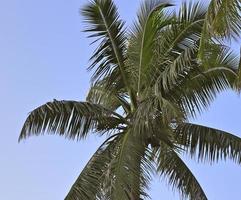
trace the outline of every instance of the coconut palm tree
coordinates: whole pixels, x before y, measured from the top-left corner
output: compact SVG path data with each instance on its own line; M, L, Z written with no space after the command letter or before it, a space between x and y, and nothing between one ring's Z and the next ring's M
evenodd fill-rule
M235 135L216 129L190 123L191 119L206 109L215 98L218 93L227 89L237 90L237 83L239 70L237 56L218 40L213 35L205 38L208 48L200 48L203 40L203 33L207 31L209 8L196 3L184 4L176 12L172 4L157 0L148 0L142 3L135 22L131 28L127 29L124 23L119 17L117 8L112 0L91 0L81 11L87 25L86 31L97 43L97 47L91 58L92 63L88 69L93 70L92 83L86 102L68 101L51 101L37 108L30 113L22 129L19 140L42 133L55 134L71 139L81 140L91 134L105 135L106 139L93 155L73 185L65 199L69 200L100 199L131 200L143 199L148 196L148 186L153 174L166 177L170 185L178 189L184 198L195 200L203 200L207 198L201 186L181 157L186 154L197 160L212 163L221 160L230 159L239 164L241 163L241 139Z

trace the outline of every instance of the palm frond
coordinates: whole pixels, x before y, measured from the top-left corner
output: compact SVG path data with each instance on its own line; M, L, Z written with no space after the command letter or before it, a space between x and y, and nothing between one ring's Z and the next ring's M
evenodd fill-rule
M205 52L209 47L212 42L213 37L214 38L218 40L232 39L236 39L240 38L241 22L241 14L240 16L241 9L241 5L239 0L212 0L209 5L208 12L206 13L205 20L200 41L199 54L199 59L201 60L205 60Z
M240 164L241 162L241 139L237 136L231 134L227 132L212 128L200 125L189 123L185 123L178 126L175 131L176 131L177 137L183 147L187 153L190 153L193 158L197 157L201 161L207 161L211 163L216 162L223 159L226 160L227 158L232 160Z
M128 56L130 64L134 66L132 67L137 75L137 89L136 87L137 92L140 91L141 85L145 84L143 78L147 78L145 76L150 66L151 61L153 57L153 47L158 30L159 30L168 23L167 17L164 12L164 8L171 6L171 4L161 0L152 0L150 1L144 1L142 4L138 13L138 19L134 24L131 30L128 48Z
M107 87L106 86L106 82L100 81L102 82L98 82L91 87L87 96L86 100L93 103L101 105L106 108L111 109L109 110L115 111L119 108L122 107L125 111L126 113L130 111L130 105L127 100L128 98L127 94L124 92L123 92L117 88L112 87L112 89Z
M209 5L209 7L206 20L207 20L207 25L211 34L213 34L219 37L235 38L239 38L240 36L241 24L241 14L240 16L241 10L241 5L239 0L212 0Z
M151 86L159 82L164 90L168 90L187 74L193 66L193 65L197 65L197 60L196 60L198 48L198 42L200 38L203 23L206 10L201 4L197 3L196 4L190 3L184 3L181 7L180 11L173 16L173 19L170 25L158 33L159 34L155 49L155 60L156 69L152 73Z
M189 69L173 83L169 83L169 90L165 94L160 84L161 82L157 82L156 93L162 93L162 96L166 96L166 98L180 105L181 111L192 117L196 116L196 110L200 113L209 106L214 99L218 93L227 89L236 89L236 84L238 69L238 61L237 56L230 51L228 49L218 45L214 45L215 49L210 49L209 60L207 63L208 67L202 65L202 63L192 63L195 65L190 65Z
M110 74L115 70L121 78L128 88L124 66L125 57L126 39L124 27L124 22L120 20L116 5L114 3L112 0L94 0L90 1L81 11L82 16L83 15L88 26L85 31L91 33L90 37L98 38L95 41L100 41L99 45L91 58L92 63L89 69L93 69L97 66L92 80L97 80Z
M112 159L113 159L114 155L113 153L116 145L118 144L119 140L119 135L118 135L114 138L110 138L101 145L94 154L86 165L73 185L65 198L65 200L80 200L84 199L89 200L97 199L101 200L102 195L103 196L108 196L109 191L108 191L110 186L105 184L106 180L106 179L110 178L108 176L108 169Z
M99 105L87 102L67 101L58 101L54 100L53 102L49 102L37 108L31 112L25 122L20 135L19 140L24 139L32 135L36 135L43 134L46 132L49 134L58 134L67 138L72 139L80 139L85 137L89 131L93 130L94 131L104 132L116 129L119 125L124 124L124 119L119 115Z
M202 188L198 182L193 174L184 162L174 150L169 148L163 144L162 144L159 149L158 149L156 154L157 158L156 160L157 164L157 170L160 174L166 178L169 183L169 184L173 186L173 189L177 188L180 191L181 195L184 199L197 200L206 200L208 199L205 194Z
M238 74L235 85L238 92L240 93L241 89L241 49L240 47L239 61L237 73Z
M216 68L199 75L195 76L190 82L180 87L180 91L176 93L180 98L175 99L179 100L179 104L183 109L183 111L187 113L187 117L188 116L196 117L197 113L202 113L203 110L208 108L218 94L222 91L233 88L234 81L236 80L236 76L232 70L225 68ZM175 94L172 95L175 96Z
M131 147L132 143L130 138L132 137L128 131L123 137L118 149L117 154L118 155L115 160L115 161L112 166L112 172L114 175L114 181L113 185L112 198L110 199L120 199L126 200L130 199L131 191L132 193L130 185L131 183L131 179L135 176L134 178L137 180L139 176L139 170L134 172L133 167L134 162L136 165L136 160L130 158L131 152L136 153ZM139 192L139 187L137 187L133 189L132 190L136 191L133 193L138 194ZM137 167L139 166L135 166L135 168ZM132 187L134 187L133 184ZM129 150L131 149L132 151Z
M170 130L169 123L173 120L177 118L178 113L176 113L176 108L169 104L169 102L165 102L163 98L161 103L159 99L155 97L154 98L150 97L149 99L145 99L145 100L141 102L133 116L132 129L132 134L144 141L148 144L154 145L159 145L160 140L161 141L167 145L171 147L173 147L174 146L173 135L172 131Z
M126 132L123 136L117 150L116 157L113 161L112 168L111 166L113 177L113 186L111 199L124 200L134 199L146 196L145 190L148 186L150 178L150 173L149 173L152 169L152 163L148 160L145 157L146 148L146 144L142 142L139 138L134 136L131 132Z
M183 2L178 12L174 15L175 19L170 27L170 29L172 32L171 36L173 40L168 44L169 48L163 50L168 53L173 50L173 49L178 48L184 49L190 45L195 45L195 44L200 37L200 34L202 30L202 26L204 22L205 15L207 11L207 9L203 4L199 3L189 2L190 3Z

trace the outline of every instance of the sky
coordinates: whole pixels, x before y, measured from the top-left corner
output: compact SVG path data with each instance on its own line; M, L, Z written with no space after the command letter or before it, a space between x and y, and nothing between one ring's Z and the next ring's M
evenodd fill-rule
M89 45L90 41L83 32L83 22L78 10L88 0L10 0L6 1L0 0L0 112L0 199L9 200L58 200L63 199L86 163L103 139L96 136L91 136L84 141L77 142L56 136L50 136L32 137L18 144L18 137L22 126L29 112L38 106L54 99L61 100L84 100L89 87L90 74L86 70L89 64L88 60L93 50ZM216 200L239 199L241 195L241 167L231 161L221 162L212 165L194 162L187 158L184 158L199 181L210 200ZM241 137L241 98L230 90L219 95L208 111L197 117L194 122L231 132ZM160 178L156 178L153 182L151 187L150 196L155 200L163 199L168 200L180 200L179 194L175 192ZM140 0L116 0L121 16L129 25L133 20ZM238 50L238 45L232 45Z

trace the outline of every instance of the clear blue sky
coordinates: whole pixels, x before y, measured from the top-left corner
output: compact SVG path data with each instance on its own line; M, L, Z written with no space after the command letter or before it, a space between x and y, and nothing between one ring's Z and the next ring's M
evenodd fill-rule
M78 12L85 0L12 0L2 1L0 3L0 132L0 200L58 200L63 199L85 164L102 140L94 136L82 142L69 141L57 136L33 137L19 144L17 142L18 137L21 127L29 112L36 107L54 98L59 100L63 99L84 100L89 84L90 75L85 71L88 64L88 59L91 54L92 50L89 46L89 41L81 31L83 28L81 19ZM212 165L197 164L187 159L188 164L202 185L210 200L235 200L241 198L241 167L228 161ZM219 96L210 109L196 120L199 123L228 131L241 136L241 100L235 93L227 92ZM176 200L180 199L178 194L169 189L165 181L157 182L158 178L153 184L151 194L154 200L162 199L169 200ZM130 25L136 12L139 0L116 0L122 16Z

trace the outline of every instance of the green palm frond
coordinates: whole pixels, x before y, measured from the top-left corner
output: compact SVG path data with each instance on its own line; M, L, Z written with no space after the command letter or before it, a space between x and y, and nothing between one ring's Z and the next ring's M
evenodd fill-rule
M209 5L209 9L208 11L206 21L207 19L207 25L210 30L209 30L211 33L220 37L235 38L240 37L241 23L241 14L240 16L241 10L241 5L239 0L212 0Z
M208 68L204 67L201 63L193 62L194 65L190 65L189 69L181 76L179 72L179 79L173 83L168 84L173 86L165 93L163 92L162 85L164 88L164 84L158 80L156 83L156 93L160 95L160 93L168 99L179 104L182 111L187 116L196 116L196 110L200 113L209 106L212 101L213 101L217 94L227 89L235 89L238 72L238 57L232 52L226 48L218 45L214 45L215 49L209 50L210 54L209 53L210 60L205 64L208 64Z
M160 0L151 0L149 1L144 1L140 9L138 14L138 18L137 22L135 22L130 35L129 53L132 60L136 66L138 77L138 81L137 92L139 93L141 88L144 83L141 78L144 78L147 71L150 66L153 56L153 46L155 42L156 36L158 32L161 28L167 24L168 20L164 20L166 19L165 13L164 15L163 9L167 7L172 6L172 4L164 3Z
M162 144L158 150L155 150L157 159L156 158L157 166L157 170L160 174L166 178L169 183L169 184L173 186L173 189L177 188L180 191L181 195L184 199L197 200L206 200L208 199L205 194L202 188L198 182L193 174L184 162L174 150L169 148L163 144Z
M207 11L207 8L200 3L196 3L190 2L189 3L183 2L178 12L174 14L174 20L172 24L169 28L168 31L170 31L171 35L169 35L169 36L172 41L168 41L169 44L167 45L168 49L163 48L163 50L167 53L175 49L184 49L187 47L195 45L197 44L195 44L200 37L200 35L202 30L202 26L204 22L204 18Z
M197 116L197 113L201 113L210 106L211 102L214 100L218 93L228 89L233 88L233 85L236 79L236 76L233 71L225 68L224 69L220 68L216 68L199 75L195 76L191 81L184 84L177 89L172 95L179 104L182 109L186 114L186 116L193 117Z
M108 196L110 185L109 185L105 183L108 178L108 173L109 167L114 156L115 156L113 153L116 145L118 144L119 140L119 135L118 135L114 138L110 138L101 145L94 154L86 165L77 179L73 185L65 198L65 200L83 200L81 199L90 200L97 199L101 200L103 196Z
M152 73L152 81L150 81L151 85L159 83L164 90L168 90L174 86L179 80L181 78L185 77L188 72L197 64L197 60L195 60L198 50L198 42L200 38L203 23L206 10L202 5L189 3L189 4L184 3L181 8L179 12L174 15L171 24L167 27L166 27L157 34L159 34L155 49L155 57L154 62L156 69Z
M140 144L134 145L133 140L133 135L129 132L128 132L123 135L116 152L116 157L113 161L111 168L113 176L113 183L112 190L111 199L124 200L126 200L131 199L131 195L138 196L140 195L140 189L141 189L139 184L140 182L139 177L140 179L140 160L142 156L141 153L141 149L143 149L142 145Z
M25 122L20 135L19 140L24 139L32 135L38 135L42 133L46 132L50 134L57 134L62 135L70 139L80 139L86 136L89 131L107 131L115 129L121 124L125 123L123 118L119 115L99 105L86 102L66 101L58 101L54 100L53 102L49 102L37 108L31 112Z
M199 57L201 60L205 60L205 52L209 47L210 43L212 43L212 39L214 38L220 40L228 39L228 40L232 39L236 39L240 38L241 22L241 5L239 0L211 0L205 19L205 21L202 32L199 49Z
M239 61L238 76L236 80L236 83L235 84L238 91L240 94L241 88L241 47L240 50L240 54Z
M226 160L227 158L232 160L240 164L241 162L241 138L238 137L227 132L207 127L200 125L189 123L184 123L177 127L176 131L177 137L184 149L188 153L193 157L197 157L198 160L211 162L212 163L218 161L222 159Z
M92 62L91 66L88 68L91 69L96 68L93 78L93 80L97 80L110 74L113 70L117 70L120 76L128 88L124 66L125 56L124 52L126 48L126 37L124 31L124 22L120 20L118 12L116 7L112 0L92 0L81 10L81 14L85 17L85 21L88 25L85 31L91 33L90 37L94 37L99 43L99 45L91 58Z
M175 147L173 133L169 126L172 121L174 120L178 121L182 117L180 113L176 113L178 112L174 106L168 102L163 99L161 103L158 98L153 98L149 97L151 98L144 100L146 101L141 102L133 116L132 129L132 134L149 144L153 146L159 145L160 141L171 147Z
M106 87L106 82L100 81L102 82L98 82L91 87L88 94L86 98L87 101L97 104L102 105L102 106L111 110L114 111L121 107L125 110L126 113L130 112L131 108L130 109L130 105L126 99L128 99L128 97L126 93L119 90L116 87L111 89L111 88Z

